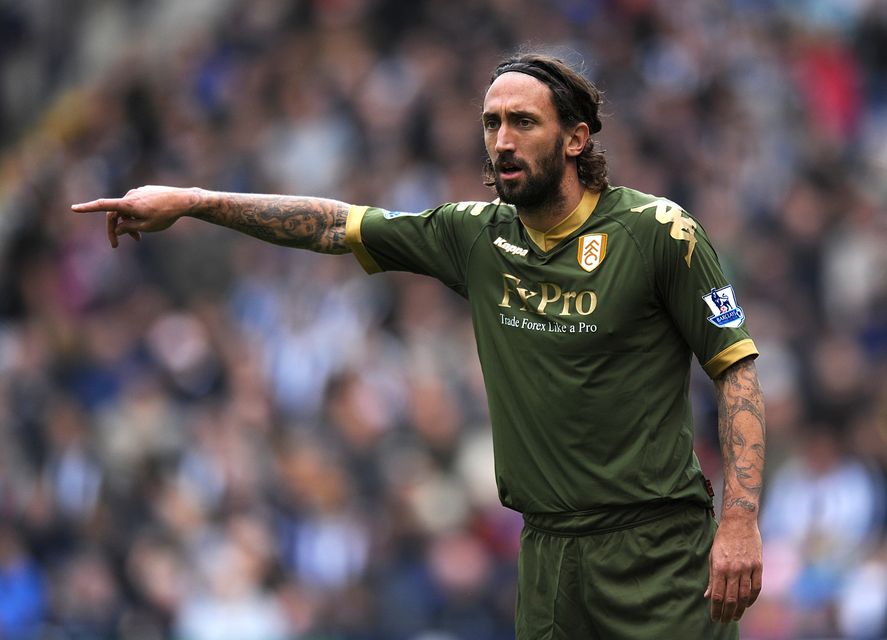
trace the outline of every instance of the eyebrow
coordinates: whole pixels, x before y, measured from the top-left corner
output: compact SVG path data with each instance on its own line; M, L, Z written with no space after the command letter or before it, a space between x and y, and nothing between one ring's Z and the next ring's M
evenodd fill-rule
M508 111L506 115L511 118L530 118L535 119L539 117L539 116L536 112L524 110L516 110L512 111ZM498 113L485 111L481 115L481 119L485 120L499 117Z

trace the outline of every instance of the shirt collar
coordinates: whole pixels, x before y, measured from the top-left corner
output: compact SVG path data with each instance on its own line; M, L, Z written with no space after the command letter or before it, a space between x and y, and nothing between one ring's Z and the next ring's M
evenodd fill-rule
M560 242L582 226L592 214L600 198L600 192L593 192L586 189L579 204L568 216L551 228L543 232L532 229L524 225L526 232L535 245L544 252L548 252Z

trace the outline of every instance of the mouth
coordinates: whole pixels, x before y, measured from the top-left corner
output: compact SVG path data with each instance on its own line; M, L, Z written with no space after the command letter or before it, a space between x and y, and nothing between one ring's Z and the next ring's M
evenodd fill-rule
M503 180L512 180L517 178L523 173L524 169L521 163L513 160L502 160L500 159L495 166L497 172Z

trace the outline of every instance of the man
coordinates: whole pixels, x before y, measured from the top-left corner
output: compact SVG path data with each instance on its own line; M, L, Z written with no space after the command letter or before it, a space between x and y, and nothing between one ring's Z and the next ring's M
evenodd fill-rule
M106 212L109 241L116 248L119 236L166 229L184 214L226 226L271 242L328 253L353 252L366 271L405 270L432 276L469 299L492 420L497 485L502 503L523 513L516 626L518 639L738 638L737 622L761 591L761 543L757 522L764 458L763 401L753 362L757 352L743 325L744 317L702 227L675 203L607 183L605 162L590 136L600 130L599 93L591 83L555 58L525 54L505 61L496 68L484 100L482 122L488 159L484 175L500 196L498 201L452 203L418 214L351 205L328 199L209 192L198 189L142 187L119 199L101 199L72 207L79 212ZM725 481L720 526L711 515L711 493L695 458L688 390L691 353L716 383ZM739 467L733 451L738 440L751 452ZM714 305L715 295L733 303L728 313Z

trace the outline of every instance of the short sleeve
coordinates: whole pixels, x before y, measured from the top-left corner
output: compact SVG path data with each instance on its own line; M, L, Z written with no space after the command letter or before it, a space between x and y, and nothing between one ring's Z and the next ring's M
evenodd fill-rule
M746 326L745 315L734 287L725 277L714 248L700 223L669 201L667 213L661 213L650 231L655 234L654 247L655 279L658 293L671 318L709 376L714 379L733 364L747 357L756 357L758 352Z
M466 275L465 271L470 247L483 225L483 212L492 204L476 202L448 203L419 213L396 212L376 207L351 206L346 223L346 243L366 272L371 273L382 271L405 271L434 277L464 296Z

